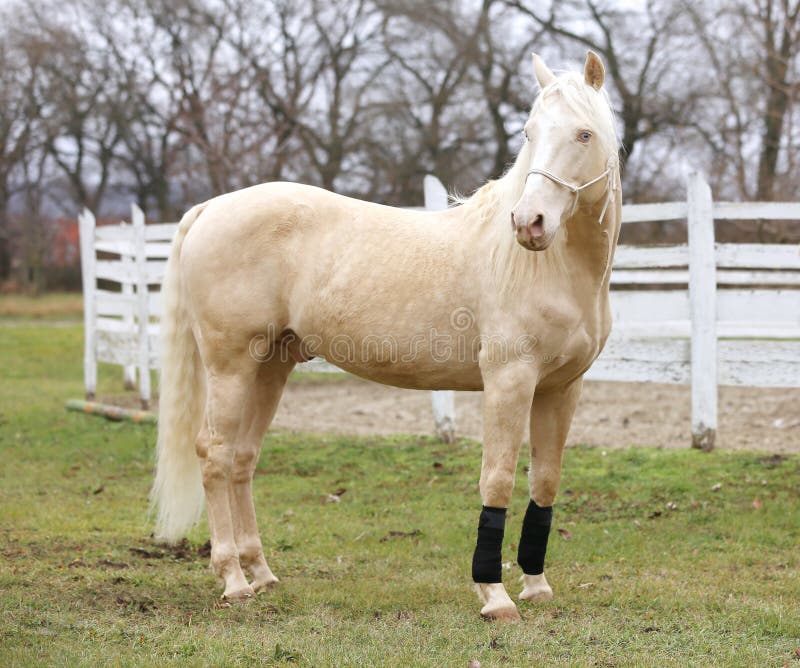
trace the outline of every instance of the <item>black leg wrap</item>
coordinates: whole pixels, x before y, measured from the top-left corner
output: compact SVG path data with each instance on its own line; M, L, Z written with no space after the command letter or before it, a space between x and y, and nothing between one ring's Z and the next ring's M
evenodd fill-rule
M544 569L544 563L548 540L551 527L553 511L552 507L540 507L531 499L524 518L518 553L518 563L525 574L532 575L542 574Z
M472 568L472 576L475 583L502 583L502 547L506 515L506 508L494 508L483 506L480 516L477 542L473 557Z

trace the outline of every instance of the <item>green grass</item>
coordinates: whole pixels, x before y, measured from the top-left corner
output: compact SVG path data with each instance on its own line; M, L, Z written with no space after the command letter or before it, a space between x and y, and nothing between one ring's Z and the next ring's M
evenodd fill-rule
M200 552L207 530L200 526L181 550L166 550L152 543L146 513L155 432L152 427L106 422L63 410L64 399L81 396L81 328L20 326L0 328L0 663L4 666L57 665L158 665L465 666L471 658L486 666L709 666L800 666L794 652L800 644L800 460L747 453L613 449L569 449L548 558L548 576L557 596L551 603L521 607L523 622L511 626L480 621L479 605L469 585L469 565L480 503L477 491L480 446L464 440L450 447L416 437L361 439L272 434L266 440L255 484L256 503L268 558L282 585L245 605L219 606L220 589ZM506 536L505 559L511 562L526 498L521 467ZM118 368L102 368L100 386L113 387L121 380ZM519 592L517 566L504 571L512 596ZM343 488L340 503L325 503L325 494Z

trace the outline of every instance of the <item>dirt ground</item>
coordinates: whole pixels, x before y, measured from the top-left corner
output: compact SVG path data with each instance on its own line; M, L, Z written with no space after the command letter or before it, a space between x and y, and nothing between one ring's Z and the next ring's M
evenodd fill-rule
M330 433L360 435L415 434L433 434L433 419L429 392L400 389L368 382L352 376L337 375L333 377L289 379L272 428L309 433ZM646 383L586 382L567 443L609 447L646 446L664 448L681 448L690 446L690 391L688 386ZM720 387L716 448L784 453L800 452L800 388L787 389L734 387ZM478 440L482 437L481 392L456 392L456 434ZM130 394L100 397L101 402L132 408L139 408L136 395Z
M388 387L349 377L335 380L289 382L275 420L273 427L297 431L354 434L431 433L433 424L429 393ZM690 445L690 394L687 386L629 383L587 382L568 439L568 443L613 447L640 445L668 448L681 448ZM726 449L759 450L780 453L800 451L800 389L776 389L725 387L720 389L717 447ZM481 435L481 393L456 393L457 435L478 439Z

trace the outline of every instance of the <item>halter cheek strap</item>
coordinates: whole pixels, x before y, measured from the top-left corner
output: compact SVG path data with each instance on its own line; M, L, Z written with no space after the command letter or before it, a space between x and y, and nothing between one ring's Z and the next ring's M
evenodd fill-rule
M528 171L526 178L532 174L538 174L544 176L559 185L569 190L574 196L573 203L569 215L571 216L577 207L580 191L587 188L606 178L606 196L604 205L597 223L602 224L603 219L613 196L614 192L618 190L620 185L619 181L618 160L616 152L608 157L605 171L591 180L579 186L571 184L558 176L547 170L538 168L534 168Z

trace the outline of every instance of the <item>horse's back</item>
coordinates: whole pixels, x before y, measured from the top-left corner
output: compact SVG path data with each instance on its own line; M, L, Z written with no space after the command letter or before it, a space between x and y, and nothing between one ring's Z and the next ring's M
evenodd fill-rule
M375 246L376 242L385 247L393 246L395 254L400 244L434 246L441 234L432 224L436 214L381 205L344 196L313 186L288 182L270 182L225 194L209 200L187 236L182 253L182 261L200 263L208 269L231 262L240 267L251 259L263 262L278 256L296 265L302 258L314 258L318 261L332 248L339 252L369 253L379 251Z
M232 234L239 227L251 234L254 228L275 232L287 231L297 226L326 228L338 222L353 226L362 223L383 224L387 222L394 224L412 223L421 216L421 212L382 205L345 196L314 186L289 182L270 182L253 186L219 196L209 201L202 217L208 224L212 224L222 233Z
M451 235L433 214L384 206L331 193L320 188L292 183L275 182L255 186L211 199L186 236L180 262L197 318L212 328L230 330L230 323L249 334L263 331L264 327L289 328L326 336L331 323L346 321L355 328L350 334L357 336L363 326L358 316L370 313L371 325L389 329L398 303L418 301L427 291L430 304L441 312L424 316L437 321L449 314L449 302L456 287L447 284L459 282L455 265L460 254L453 252ZM386 300L385 307L372 311L381 299Z

